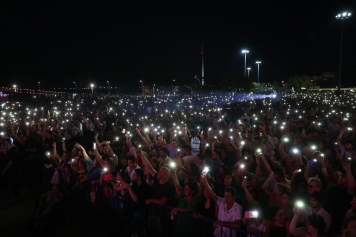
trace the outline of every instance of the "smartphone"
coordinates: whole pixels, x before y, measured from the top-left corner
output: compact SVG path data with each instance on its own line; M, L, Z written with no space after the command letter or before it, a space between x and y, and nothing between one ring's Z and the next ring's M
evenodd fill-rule
M307 162L309 162L309 165L313 165L313 164L317 163L317 159L313 158L315 159L313 159Z
M93 142L93 150L96 150L97 149L96 142Z
M259 214L258 216L258 211L246 211L245 213L245 217L248 218L252 219L253 218L258 218Z
M122 132L123 134L126 133L126 129L123 129Z

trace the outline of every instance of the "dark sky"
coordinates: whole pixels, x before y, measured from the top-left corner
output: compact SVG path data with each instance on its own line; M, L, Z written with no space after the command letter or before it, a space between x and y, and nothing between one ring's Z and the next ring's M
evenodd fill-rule
M283 1L283 3L269 3L272 1L225 1L204 3L191 3L183 1L166 1L162 3L122 1L68 1L44 1L40 5L32 2L20 5L16 0L1 5L0 70L1 87L16 83L20 85L36 87L38 79L44 87L63 85L71 86L73 81L82 76L83 87L92 82L105 85L108 79L113 86L126 82L121 78L128 78L136 80L144 79L148 71L165 71L176 77L193 78L194 74L201 75L201 56L198 49L204 41L205 71L206 77L210 74L243 76L244 57L240 50L247 48L250 52L247 57L247 65L252 67L250 77L257 77L256 60L261 60L260 77L263 82L286 79L289 75L302 74L317 75L327 71L338 72L341 21L335 19L335 15L346 9L355 14L344 22L343 66L356 69L356 1Z

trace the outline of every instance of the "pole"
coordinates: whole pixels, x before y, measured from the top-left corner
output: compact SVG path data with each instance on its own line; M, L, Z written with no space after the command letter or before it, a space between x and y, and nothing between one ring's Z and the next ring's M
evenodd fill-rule
M245 54L245 58L244 71L244 77L246 77L246 52Z
M342 65L342 54L343 38L343 24L344 20L342 18L341 20L341 32L340 49L339 63L339 67L338 84L338 92L340 92L341 85L341 81Z
M202 86L204 86L204 58L203 47L203 43L201 47L202 61Z
M258 64L258 85L259 83L259 62Z
M249 74L250 70L247 70L248 74L248 78L249 78Z

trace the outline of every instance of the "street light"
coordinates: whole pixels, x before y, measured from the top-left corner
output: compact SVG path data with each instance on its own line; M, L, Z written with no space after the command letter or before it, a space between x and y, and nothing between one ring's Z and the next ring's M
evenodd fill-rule
M38 87L40 91L40 82L38 82Z
M94 84L92 84L90 85L92 92L93 95L93 90Z
M247 50L242 50L242 53L245 54L245 58L244 71L244 75L246 78L246 54L250 52Z
M109 87L109 96L110 94L110 85L108 80L107 83Z
M248 75L248 79L249 77L249 73L251 69L249 66L247 69Z
M337 19L341 20L341 33L340 48L339 65L338 85L338 90L340 93L341 82L342 58L342 52L343 34L343 27L344 19L351 17L351 13L349 12L344 12L335 16Z
M258 66L258 81L257 81L259 85L259 63L260 65L261 61L256 61L256 63Z
M14 92L18 91L15 89L18 87L15 85L13 85L14 91Z
M75 84L76 90L76 95L77 93L77 85L75 81L72 82Z

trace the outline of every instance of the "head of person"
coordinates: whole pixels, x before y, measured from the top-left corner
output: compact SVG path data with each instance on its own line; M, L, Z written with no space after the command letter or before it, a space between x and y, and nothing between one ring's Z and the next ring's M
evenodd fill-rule
M225 174L223 182L224 183L224 187L235 187L235 178L229 173L227 174Z
M195 163L198 165L200 165L205 158L205 156L201 154L197 154L195 157L194 162Z
M191 155L191 151L192 149L190 145L184 145L182 148L182 152L184 156L186 156Z
M160 158L165 159L168 155L169 153L167 148L160 148L159 150L159 154Z
M348 187L348 183L346 174L341 174L339 179L338 182L338 187L341 189L347 189Z
M309 178L308 183L308 193L311 194L316 191L320 192L322 188L322 184L320 179L316 178L312 177L314 178Z
M261 164L260 164L256 166L255 172L256 176L261 177L263 177L265 174L265 170L266 172L265 166L264 166Z
M168 181L170 176L170 169L167 167L163 166L157 173L157 179L161 182L159 183L164 183Z
M196 181L189 181L184 187L184 195L186 196L197 197L200 193L201 192L200 189L200 184Z
M176 138L173 138L171 142L171 144L175 149L178 145L178 143Z
M323 197L321 193L317 191L316 191L312 193L309 200L309 206L312 208L319 208L323 205L322 204Z
M287 190L283 190L281 193L280 197L280 201L279 199L281 205L284 206L288 206L291 202L293 195L293 193L291 191Z
M333 171L332 171L330 176L331 180L335 183L339 183L338 182L341 175L341 172L336 170L335 170Z
M221 151L217 149L216 149L212 151L212 159L215 161L219 161L221 158Z
M129 155L127 159L128 167L132 168L132 169L136 167L136 158L134 156L130 155L130 157Z
M313 214L309 216L308 215L307 220L306 229L309 234L312 234L317 233L320 235L322 235L324 233L326 226L326 224L322 216L315 214Z
M189 163L189 167L187 177L188 181L199 181L201 173L199 166L195 163L191 163L190 165Z
M266 144L266 149L269 150L274 150L274 143L271 141L267 141Z
M221 177L225 177L225 176L228 172L228 167L225 165L221 165L218 170L218 175Z
M352 151L354 147L354 145L351 141L347 141L345 144L345 150L350 151Z
M7 137L4 139L4 143L6 147L11 148L9 147L13 146L13 139L11 137Z
M232 203L233 205L235 198L236 200L237 193L235 189L236 188L231 187L227 187L226 189L225 187L224 194L224 198L226 203L231 205Z
M274 137L275 136L275 132L274 129L270 129L269 132L269 136Z
M270 220L274 222L276 224L280 224L285 222L285 218L283 209L279 206L275 205L270 208Z
M158 157L151 157L150 160L149 160L152 166L155 170L159 170L158 169L160 163L158 159L156 158Z
M145 176L144 171L143 169L135 169L133 176L133 181L137 182L139 181L143 181L145 180Z
M275 180L280 181L284 181L286 179L285 174L285 172L283 168L279 167L275 168L273 173L274 177Z
M126 169L121 169L119 172L118 171L116 176L118 181L123 181L127 183L130 183L130 177Z

